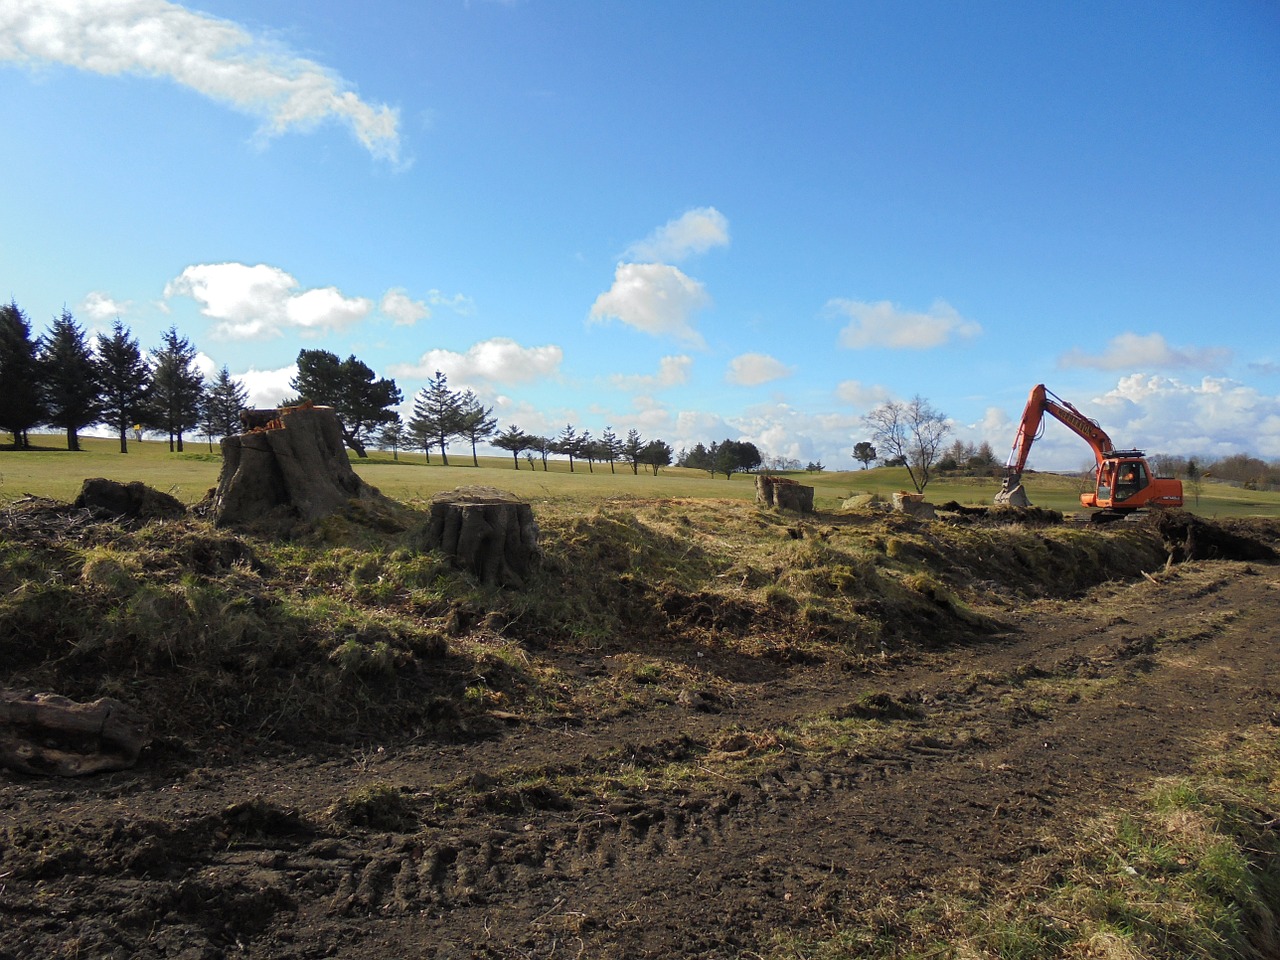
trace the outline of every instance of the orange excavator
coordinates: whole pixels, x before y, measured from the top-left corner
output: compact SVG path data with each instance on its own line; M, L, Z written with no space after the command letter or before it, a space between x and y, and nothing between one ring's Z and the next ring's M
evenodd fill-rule
M1181 480L1155 477L1141 450L1116 450L1110 438L1097 422L1088 418L1076 408L1039 384L1032 389L1022 416L1008 463L1002 489L994 498L997 505L1029 506L1030 502L1022 485L1021 478L1033 443L1042 434L1044 414L1048 413L1086 441L1093 451L1096 461L1095 490L1080 495L1082 506L1100 509L1097 520L1118 519L1144 508L1182 507L1183 501Z

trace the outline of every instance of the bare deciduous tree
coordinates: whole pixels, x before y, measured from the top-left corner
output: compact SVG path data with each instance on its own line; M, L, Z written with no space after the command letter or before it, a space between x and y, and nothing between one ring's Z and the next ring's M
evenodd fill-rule
M943 442L950 432L950 424L944 414L932 407L928 401L917 395L910 402L888 401L878 406L862 419L871 432L871 437L886 459L900 459L906 466L909 477L918 493L923 493L931 477L933 467L939 456Z

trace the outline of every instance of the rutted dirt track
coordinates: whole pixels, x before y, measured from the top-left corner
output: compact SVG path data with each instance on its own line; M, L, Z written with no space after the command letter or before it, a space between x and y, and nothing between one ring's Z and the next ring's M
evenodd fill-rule
M225 765L162 750L136 771L78 781L48 781L0 773L0 824L13 840L0 863L0 957L710 957L752 955L780 929L816 936L865 914L887 897L899 904L940 889L995 896L1033 861L1047 840L1160 776L1184 773L1212 735L1280 719L1277 610L1280 568L1204 561L1176 567L1151 580L1103 587L1076 601L1040 601L1002 619L1010 629L974 645L875 661L854 672L823 666L780 667L724 687L714 700L680 696L606 719L511 720L496 736L466 744L426 743L324 758L287 755ZM809 750L788 734L822 718L865 720L846 745ZM362 787L392 803L343 818L332 811ZM701 671L717 671L709 654L691 662ZM578 658L568 670L609 669Z

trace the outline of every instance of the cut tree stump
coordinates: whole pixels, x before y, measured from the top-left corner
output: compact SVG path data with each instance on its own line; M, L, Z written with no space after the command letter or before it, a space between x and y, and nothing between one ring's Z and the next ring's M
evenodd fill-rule
M803 513L813 512L814 487L803 485L793 479L762 474L756 476L756 502L770 508L785 509Z
M75 776L125 769L133 766L149 740L146 720L126 705L109 697L83 704L56 694L0 690L0 766L36 775Z
M538 557L538 529L530 506L511 493L491 487L471 486L440 493L432 497L426 538L428 548L440 550L451 557L460 568L473 574L484 584L519 588L524 585Z
M350 466L337 417L332 408L319 406L282 407L266 426L222 440L223 464L208 512L217 526L244 525L263 519L286 518L312 522L344 510L353 500L381 498L377 490L362 481Z
M900 491L893 493L893 511L904 513L919 519L936 519L936 512L933 504L925 501L924 494Z

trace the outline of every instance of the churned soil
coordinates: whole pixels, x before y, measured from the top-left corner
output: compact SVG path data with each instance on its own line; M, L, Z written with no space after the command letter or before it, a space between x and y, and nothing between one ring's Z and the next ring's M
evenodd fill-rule
M992 608L1004 629L961 646L889 653L857 663L742 662L689 649L686 669L710 682L624 703L496 715L494 728L470 740L371 743L354 750L199 753L162 740L133 771L76 780L52 780L0 773L0 958L729 957L767 955L777 933L816 938L874 912L953 890L978 899L1013 889L1045 851L1102 808L1126 804L1158 777L1186 774L1216 736L1280 719L1279 566L1235 560L1193 560L1128 583L1104 584L1077 598ZM603 677L623 670L614 657L577 654L556 663L566 676Z

